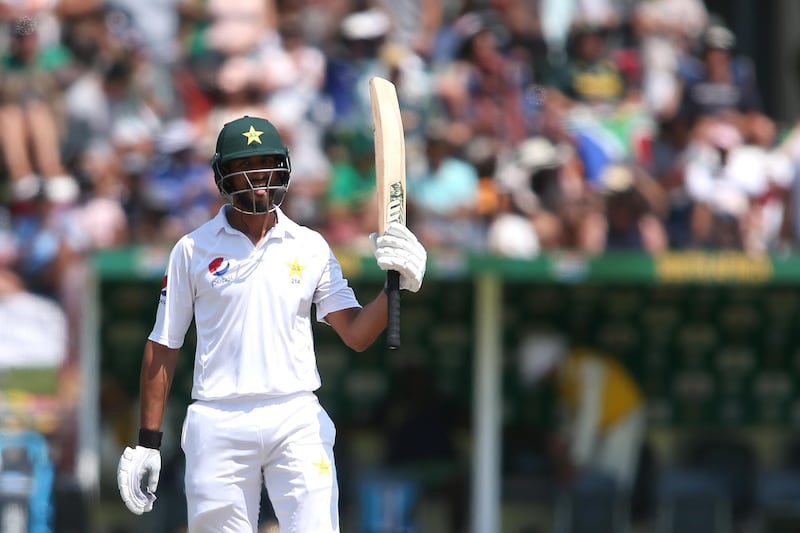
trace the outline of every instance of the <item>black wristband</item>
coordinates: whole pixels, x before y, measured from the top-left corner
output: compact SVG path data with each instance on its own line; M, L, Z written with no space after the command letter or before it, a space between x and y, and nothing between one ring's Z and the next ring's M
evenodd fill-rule
M163 433L164 432L142 428L140 428L139 433L138 444L141 446L153 449L160 449Z

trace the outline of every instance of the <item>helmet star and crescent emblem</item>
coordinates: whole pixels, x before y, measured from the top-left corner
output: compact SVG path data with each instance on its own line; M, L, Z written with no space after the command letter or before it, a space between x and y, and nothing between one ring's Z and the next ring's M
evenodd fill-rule
M265 132L257 130L251 125L248 131L242 133L243 136L247 138L247 143L248 147L251 143L255 142L259 144L262 144L260 136Z

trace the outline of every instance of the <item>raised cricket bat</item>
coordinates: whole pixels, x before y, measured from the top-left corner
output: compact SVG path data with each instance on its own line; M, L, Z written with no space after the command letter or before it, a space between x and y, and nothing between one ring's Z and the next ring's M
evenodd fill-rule
M376 166L376 187L378 207L378 234L382 235L389 224L395 221L406 225L406 180L404 132L396 89L393 83L381 77L372 77L369 83L373 123ZM387 271L388 314L387 335L387 345L390 350L400 347L400 306L399 273L395 271Z

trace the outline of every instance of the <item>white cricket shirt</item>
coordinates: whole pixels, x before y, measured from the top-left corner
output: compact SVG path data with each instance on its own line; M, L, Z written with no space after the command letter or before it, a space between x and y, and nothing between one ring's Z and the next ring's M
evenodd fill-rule
M311 325L311 306L316 305L317 320L322 321L329 312L360 306L328 244L319 233L297 224L278 211L277 223L257 246L228 223L224 206L214 218L180 239L172 249L164 278L154 327L148 339L171 348L181 347L193 317L196 323L197 339L194 367L192 398L199 400L226 399L247 396L276 396L317 389L321 384L315 357Z

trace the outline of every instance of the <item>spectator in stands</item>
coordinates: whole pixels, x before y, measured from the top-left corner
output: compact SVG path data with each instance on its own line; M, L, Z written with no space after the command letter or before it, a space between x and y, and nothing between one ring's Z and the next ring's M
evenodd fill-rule
M528 66L521 63L519 57L506 54L504 47L507 29L487 19L480 12L469 12L460 17L452 24L461 41L454 61L438 75L437 94L444 116L451 124L452 132L458 132L458 137L451 134L451 139L458 147L486 142L493 153L501 153L529 136L537 129L538 101L530 96L529 90L532 80L525 76L530 73Z
M619 250L632 250L653 253L664 252L668 247L668 236L662 220L667 210L666 197L662 188L642 169L631 165L616 164L607 166L600 182L601 192L604 202L604 211L595 213L595 220L589 223L594 229L605 228L604 235L598 235L599 240L596 252Z
M675 116L671 118L660 120L651 147L651 157L649 163L644 168L662 187L667 197L667 212L664 219L671 249L682 249L691 245L691 202L686 189L684 177L690 139L690 129L685 119Z
M452 247L480 252L485 250L485 228L483 222L477 215L479 177L476 168L459 155L454 144L448 135L449 131L437 123L430 125L426 133L426 159L428 167L421 175L410 175L408 181L408 199L411 222L422 242L434 247Z
M212 107L198 126L198 133L200 137L200 148L202 155L210 159L214 153L215 140L216 132L226 123L240 116L248 115L253 116L267 116L267 110L264 93L256 81L257 73L257 63L247 56L224 56L221 63L215 73L214 87L212 89Z
M235 56L256 56L262 47L269 47L274 45L277 38L278 14L276 10L276 3L272 0L242 0L232 3L226 0L209 0L204 4L207 24L203 25L204 30L202 39L206 48L219 51L228 57Z
M706 6L702 0L644 0L635 6L632 18L632 27L640 53L643 79L642 83L643 97L649 109L660 119L668 119L674 116L680 103L681 89L679 75L685 64L691 57L692 48L706 27L709 18Z
M734 55L736 41L733 32L721 24L711 23L702 36L700 56L698 60L687 66L683 74L683 87L681 107L679 111L688 120L691 127L704 117L723 115L729 120L735 122L748 143L752 138L760 138L765 127L765 122L769 124L773 121L763 114L761 99L756 82L756 74L754 66L749 58Z
M142 51L148 62L159 69L166 68L175 63L179 57L178 34L178 26L179 9L184 0L168 0L157 2L142 2L138 0L113 0L107 8L113 9L115 13L115 24L125 31L127 35L125 44L129 47L135 44L142 47Z
M565 220L561 216L560 207L564 198L562 186L562 172L566 157L566 153L543 136L536 136L521 142L514 154L514 158L499 167L496 179L498 188L503 194L504 209L494 217L490 227L490 248L505 255L518 253L506 243L506 239L517 240L500 229L521 217L528 226L517 244L528 243L526 254L536 255L541 249L548 250L561 248L566 238Z
M545 130L551 136L537 135L525 140L517 146L510 159L501 164L496 176L498 188L508 194L507 200L513 203L515 210L524 213L532 227L538 244L537 248L546 251L577 249L597 252L600 227L591 227L596 222L594 213L599 213L602 207L595 191L591 188L582 175L582 166L568 137L553 141L551 137L557 138L557 132ZM497 227L492 227L492 236L496 235Z
M607 39L609 28L585 22L579 22L572 29L568 51L568 61L563 65L553 65L549 84L552 90L549 97L562 100L561 106L569 107L578 103L598 107L602 110L619 105L627 95L627 89L625 77L611 55Z
M789 197L786 202L783 221L783 225L780 239L784 241L779 244L778 248L785 250L794 248L797 244L800 233L800 180L798 176L800 172L800 123L795 123L786 133L784 137L776 146L776 152L784 155L790 162L792 178Z
M202 156L198 148L198 137L194 125L183 119L177 119L166 123L156 140L156 153L150 169L143 177L144 199L153 210L163 214L160 223L160 232L164 241L175 241L184 233L198 227L219 209L219 194L213 182L206 158Z
M163 119L148 103L145 95L138 91L134 82L136 76L135 63L130 56L115 58L103 71L103 97L96 102L98 116L102 120L93 136L102 141L110 139L118 151L126 158L147 161L152 157L154 139Z
M436 43L442 20L444 8L440 0L381 0L377 3L389 14L391 22L391 30L388 37L391 42L404 47L426 59L430 59Z
M692 239L695 246L717 249L744 249L746 230L745 226L750 206L749 195L747 189L748 177L734 172L730 164L732 152L743 144L743 138L739 129L730 122L711 119L703 123L690 147L685 172L686 189L692 204Z
M425 131L431 121L440 120L439 111L436 107L435 92L436 77L434 72L423 58L412 50L400 44L387 42L382 45L378 52L378 58L385 71L385 77L395 84L397 91L404 129L407 167L412 174L425 166Z
M522 259L530 259L536 257L541 251L541 245L539 236L529 214L523 210L514 197L513 190L498 189L496 194L498 205L489 222L487 230L487 249L488 253L500 256Z
M783 223L783 211L794 176L791 164L780 151L766 150L761 146L746 143L744 136L734 122L717 117L704 119L696 129L696 135L689 150L685 176L687 192L693 204L692 223L693 238L697 246L715 249L733 249L762 252L775 245L783 231L787 230Z
M610 27L618 25L627 18L627 13L623 10L623 6L628 8L629 2L617 2L606 0L595 0L576 2L566 4L558 0L540 0L538 3L543 35L548 45L551 59L561 60L568 51L571 30L577 25L583 24L600 27Z
M12 226L18 249L17 261L13 266L20 275L30 291L53 298L57 300L60 293L63 276L67 270L67 265L75 259L75 250L71 247L67 236L69 211L50 201L46 195L43 183L39 179L37 191L23 209L18 209L12 216Z
M593 25L581 20L572 31L567 61L562 64L554 64L550 78L551 87L545 92L545 114L561 114L583 168L584 179L594 188L600 188L598 183L607 165L618 163L646 163L649 156L649 145L653 135L653 119L641 98L638 60L635 53L613 47L608 36L614 27Z
M98 250L112 248L129 244L129 227L122 204L122 197L126 193L119 178L119 158L109 143L97 143L82 151L75 165L76 174L81 176L82 191L80 197L67 216L67 235L72 247L76 252L88 255Z
M67 319L63 309L53 299L28 290L23 279L12 270L0 263L0 315L4 326L0 329L0 372L7 373L16 369L35 369L52 371L55 377L67 358L69 330ZM56 399L55 403L46 402L45 396L58 396L58 379L54 377L52 382L40 374L38 383L34 388L29 378L23 383L5 378L0 386L2 411L0 415L0 423L5 431L13 427L9 415L16 414L23 417L18 428L33 428L39 431L52 431L57 428L51 426L52 420L42 420L51 417L58 423L57 417L72 405L66 396ZM39 412L29 406L18 406L15 410L11 405L14 391L36 395L37 389L40 402ZM60 405L56 400L63 400ZM57 409L63 409L60 414Z
M543 62L548 51L547 44L543 37L541 29L542 24L540 12L530 8L531 4L525 0L507 0L498 2L490 2L489 7L497 16L498 21L509 31L509 46L512 53L520 52L526 55L525 61L533 71L533 75L539 76L539 68L544 66ZM481 4L481 2L473 2L473 4Z
M333 127L339 130L358 130L370 132L372 127L371 118L371 110L368 92L364 90L368 83L369 78L375 75L387 76L387 67L380 62L379 52L390 29L390 20L384 11L376 8L355 10L343 17L340 23L337 38L327 49L328 56L324 94L329 99L333 114Z
M80 152L96 141L107 142L110 136L111 127L109 102L105 92L104 81L104 72L119 52L119 43L106 20L107 13L101 7L88 12L72 15L64 23L62 29L63 41L73 58L69 85L64 89L64 110L70 134L63 137L65 163L72 166Z
M569 483L583 468L609 473L623 490L630 490L635 480L638 462L644 441L646 425L643 394L635 380L622 363L612 356L591 348L571 347L564 336L552 332L536 332L525 337L519 347L519 364L523 379L533 386L545 379L554 387L563 416L563 426L554 439L553 453L562 481Z
M327 239L334 245L355 245L363 234L374 227L377 215L377 202L375 194L375 159L373 138L363 133L353 133L349 135L332 135L327 152L332 164L331 178L322 205L322 226Z
M44 186L43 192L50 201L65 203L74 201L78 193L77 181L68 174L61 159L61 136L64 131L62 103L62 81L58 76L58 69L62 69L70 60L63 47L40 48L36 20L26 17L13 20L9 27L10 48L0 57L0 154L7 169L14 201L21 202L29 200L39 193L40 185Z

